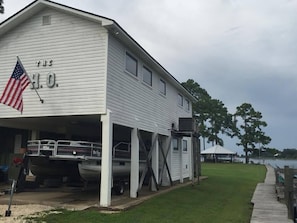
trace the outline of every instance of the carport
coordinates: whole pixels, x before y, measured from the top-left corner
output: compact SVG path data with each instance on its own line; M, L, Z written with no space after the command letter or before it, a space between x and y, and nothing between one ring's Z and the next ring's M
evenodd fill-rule
M12 154L19 153L19 148L26 148L26 144L18 144L16 139L22 142L32 139L60 139L83 140L102 142L102 167L101 182L97 185L100 192L100 206L109 206L111 202L112 172L110 166L112 166L112 147L119 142L126 142L131 143L131 154L132 164L130 182L127 183L130 185L130 197L136 198L140 192L144 182L143 182L147 172L156 179L162 182L162 177L158 175L159 171L159 162L156 162L156 157L159 152L159 145L162 141L161 138L165 139L169 137L156 137L159 135L137 129L134 130L131 128L109 122L106 116L91 115L87 116L79 115L81 116L69 116L34 118L25 118L1 119L1 125L6 127L0 127L0 131L7 133L6 142L9 137L10 146L14 144L14 148L11 147L1 151L1 155L4 164L9 165ZM142 145L147 146L146 150L151 153L149 163L150 165L148 170L142 174L142 179L139 179L139 149ZM158 183L156 180L151 184L153 190L158 190ZM170 145L170 141L167 141L167 147ZM102 127L108 129L103 131ZM170 148L166 148L168 153ZM107 149L104 150L104 144ZM154 144L151 140L155 140Z

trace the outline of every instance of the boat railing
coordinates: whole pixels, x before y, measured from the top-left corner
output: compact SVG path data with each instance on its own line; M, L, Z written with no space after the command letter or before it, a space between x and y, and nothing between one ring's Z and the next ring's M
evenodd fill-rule
M131 153L131 143L124 142L120 142L118 143L114 146L113 147L112 154L114 159L115 158L125 158L130 159Z
M27 148L27 153L32 156L51 156L55 154L56 146L55 147L56 141L54 140L49 140L45 139L43 140L32 140L28 141Z
M32 140L28 141L27 148L28 152L26 153L30 156L44 156L51 157L51 159L79 159L77 158L84 159L101 159L102 151L102 144L93 142L82 141L62 140L56 140L45 139L41 140ZM126 159L131 159L131 143L123 142L118 142L112 149L112 154L113 158Z
M30 156L46 156L59 159L60 158L83 158L87 156L96 157L101 157L101 149L102 147L100 143L89 142L85 141L60 140L49 140L45 139L43 140L32 140L28 141L27 148L27 154Z
M87 156L96 157L101 157L101 149L102 147L100 143L89 142L85 141L74 141L62 140L58 140L57 143L57 156L68 156L83 157Z

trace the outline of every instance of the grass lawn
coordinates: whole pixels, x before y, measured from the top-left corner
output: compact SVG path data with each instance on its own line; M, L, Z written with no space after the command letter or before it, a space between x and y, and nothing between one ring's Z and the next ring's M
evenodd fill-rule
M252 206L250 202L257 183L262 182L265 178L266 170L265 166L261 165L229 164L202 164L202 175L210 177L208 179L201 181L200 185L183 187L153 198L138 206L130 210L114 214L102 214L95 210L75 211L69 211L63 210L61 214L51 214L38 219L38 222L57 223L65 223L82 222L86 223L97 222L138 223L164 223L168 222L207 223L246 223L250 222L250 218L252 210Z

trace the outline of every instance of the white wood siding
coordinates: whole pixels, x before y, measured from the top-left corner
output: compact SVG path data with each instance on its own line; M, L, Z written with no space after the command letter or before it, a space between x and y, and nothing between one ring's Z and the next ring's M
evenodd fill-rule
M171 160L171 168L172 180L175 181L180 179L180 164L181 166L180 159L180 151L172 151Z
M1 95L16 63L16 56L19 56L25 68L30 76L35 73L40 73L40 84L44 87L37 89L45 104L41 104L35 92L29 86L23 94L24 106L24 111L22 117L29 116L76 115L77 114L96 114L105 113L106 109L105 97L106 81L107 45L107 31L97 23L92 22L51 9L47 9L37 14L0 38L0 93ZM0 117L16 117L21 116L19 112L5 105L0 104ZM55 73L58 86L53 88L48 88L46 84L46 75L51 71ZM40 60L53 60L53 65L44 67L43 66L37 67L36 62ZM42 25L42 15L51 15L51 25Z
M107 108L113 112L113 121L119 124L132 127L137 127L144 130L152 132L157 132L164 135L170 135L171 124L174 123L177 128L178 117L191 117L192 113L191 110L187 112L185 106L181 107L177 105L177 100L179 91L168 82L168 80L163 78L166 83L167 93L165 97L159 94L159 83L161 75L155 72L153 67L149 66L145 63L136 55L134 55L138 61L138 76L136 77L130 74L125 71L125 61L126 51L133 54L130 50L114 38L111 35L109 39L108 64L107 93ZM153 72L152 81L152 87L145 85L142 80L142 68L144 64Z
M171 146L170 158L170 162L171 176L173 181L176 181L180 179L180 164L181 166L180 159L181 154L180 149L180 145L178 141L178 150L174 150L173 142ZM171 140L175 140L174 138Z

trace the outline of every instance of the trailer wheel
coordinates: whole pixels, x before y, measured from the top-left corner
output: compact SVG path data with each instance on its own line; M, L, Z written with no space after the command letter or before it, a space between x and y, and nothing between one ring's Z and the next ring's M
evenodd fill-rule
M119 182L113 189L116 195L123 195L125 190L125 186L123 182Z

